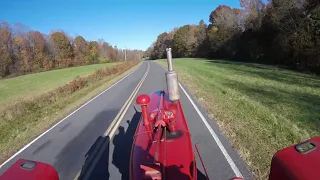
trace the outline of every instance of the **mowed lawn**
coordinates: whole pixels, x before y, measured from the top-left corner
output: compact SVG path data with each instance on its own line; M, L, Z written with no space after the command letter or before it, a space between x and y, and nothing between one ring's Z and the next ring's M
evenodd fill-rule
M71 81L78 76L86 76L92 74L94 71L103 67L107 67L115 65L119 63L107 63L105 64L98 64L61 69L38 73L20 76L13 78L6 79L0 80L0 106L10 103L18 99L23 98L27 98L41 94L47 92L65 84Z
M218 60L188 59L174 59L174 67L178 73L179 80L186 84L189 90L194 93L198 100L217 121L221 129L228 137L234 146L245 160L253 172L257 179L266 179L268 175L272 156L277 150L320 134L320 78L316 76L299 73L281 69L271 66L247 63L240 63ZM158 62L166 67L166 60L158 60Z

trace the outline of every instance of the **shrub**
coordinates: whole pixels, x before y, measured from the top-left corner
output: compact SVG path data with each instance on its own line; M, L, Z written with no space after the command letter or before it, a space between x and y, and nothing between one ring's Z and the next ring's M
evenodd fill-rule
M0 116L3 121L9 121L13 119L19 120L19 116L23 116L26 113L32 113L33 111L46 106L55 102L59 100L59 98L69 95L84 88L89 86L90 84L102 79L108 76L113 75L118 75L130 69L135 65L139 63L139 61L134 61L130 62L124 63L111 68L103 68L99 69L90 75L83 77L77 77L66 85L59 87L54 90L40 96L30 99L20 101L15 104L8 107L2 112L0 112Z

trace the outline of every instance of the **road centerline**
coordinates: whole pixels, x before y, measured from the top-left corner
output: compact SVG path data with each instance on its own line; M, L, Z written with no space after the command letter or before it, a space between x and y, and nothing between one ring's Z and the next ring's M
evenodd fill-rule
M38 136L22 148L13 155L0 165L0 169L13 159L38 140L45 135L50 131L56 127L67 119L81 109L100 96L119 83L125 79L133 73L140 68L143 63L141 63L141 64L126 75L122 78L103 91L85 103L75 110L58 122L52 126L44 132Z
M148 67L144 75L132 93L122 107L108 128L103 135L103 137L105 137L109 136L109 137L111 140L113 136L121 121L126 113L132 102L139 90L147 76L149 72L150 66L149 62L148 65ZM97 147L98 151L96 157L91 161L93 161L90 166L88 170L85 170L83 179L82 180L88 179L90 176L90 175L94 169L95 166L98 162L104 150L104 147L108 145L106 144L99 144L99 147ZM80 177L82 170L82 168L76 175L74 179L75 180L76 180Z

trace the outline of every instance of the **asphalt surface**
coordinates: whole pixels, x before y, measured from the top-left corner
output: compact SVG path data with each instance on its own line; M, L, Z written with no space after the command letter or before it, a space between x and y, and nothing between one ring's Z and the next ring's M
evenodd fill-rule
M71 115L8 162L0 170L1 174L17 160L20 158L44 162L53 165L58 172L61 180L73 180L79 172L87 172L91 167L90 174L84 174L81 173L79 179L99 179L107 180L128 179L129 163L130 152L133 139L133 135L137 126L141 113L140 107L136 105L134 99L120 122L118 129L113 137L103 135L117 115L146 72L149 66L149 71L143 83L136 96L142 93L150 93L154 91L162 89L166 86L164 73L166 72L161 66L151 61L146 61L140 67L127 77L111 88ZM181 99L180 99L191 134L193 144L198 143L199 150L207 170L210 179L222 179L226 180L236 176L229 159L228 161L220 148L221 144L231 158L234 165L245 179L253 179L253 177L240 157L220 131L215 121L209 118L205 110L191 97L195 104L214 132L221 142L220 147L216 141L192 104L184 92L181 89L180 93ZM196 154L198 173L198 179L205 179L205 173ZM96 157L98 146L101 151L101 144L103 144L100 158L94 164L92 160ZM191 96L188 90L184 88L189 95Z

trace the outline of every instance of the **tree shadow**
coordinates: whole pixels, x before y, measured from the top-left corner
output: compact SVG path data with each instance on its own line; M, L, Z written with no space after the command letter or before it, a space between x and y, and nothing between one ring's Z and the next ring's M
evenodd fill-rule
M245 73L250 75L262 77L262 78L276 81L290 85L294 85L303 86L314 88L320 88L320 77L301 73L282 69L279 69L275 67L264 65L251 63L247 63L230 61L215 60L211 60L206 62L212 63L219 67L224 68L230 69L241 73Z
M250 86L242 82L232 80L228 80L228 82L223 83L223 84L236 90L242 93L247 96L251 99L269 108L284 107L286 107L286 109L291 111L285 113L290 113L290 119L299 124L299 126L303 126L307 127L313 131L319 132L320 120L319 121L320 113L320 96L302 92L292 92L277 88L266 86L250 85ZM281 114L282 109L275 109L274 111Z
M208 60L207 62L218 64L233 65L240 65L250 67L261 69L270 69L270 70L275 68L277 67L270 67L266 65L253 63L242 62L229 60Z
M126 132L123 126L118 127L118 134L115 135L112 141L114 146L114 149L112 159L113 157L112 162L118 169L121 174L121 179L124 180L128 180L129 178L129 170L131 150L133 142L134 134L139 122L141 116L141 112L138 112L135 108L135 112L136 111L131 120L126 120L129 125Z
M55 158L57 160L54 164L54 166L59 173L60 179L74 179L75 175L79 172L79 168L83 166L88 166L89 159L94 157L93 151L97 151L94 149L98 149L97 144L103 142L108 145L108 137L100 137L105 131L111 123L113 119L120 110L114 109L110 110L106 110L99 113L91 120L87 120L90 122L72 139L71 139ZM81 127L81 123L87 123L83 121L79 121L79 127ZM104 146L106 149L104 152L108 151L109 146ZM71 133L67 130L59 133ZM104 158L106 153L103 153ZM71 125L66 128L72 127Z
M204 175L198 168L197 170L197 180L207 180L209 179L205 176L207 175Z
M81 170L80 176L79 176L78 180L100 180L98 179L104 180L108 180L110 176L108 166L109 168L109 157L110 137L108 136L105 137L101 136L97 138L97 139L90 149L87 153L85 162Z

